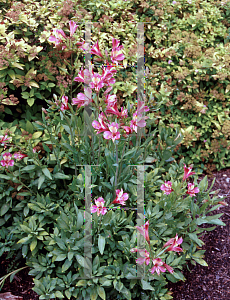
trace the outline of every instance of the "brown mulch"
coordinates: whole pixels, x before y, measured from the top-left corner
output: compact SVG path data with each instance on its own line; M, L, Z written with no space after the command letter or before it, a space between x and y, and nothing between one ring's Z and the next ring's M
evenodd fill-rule
M208 267L205 267L198 264L195 266L190 263L188 265L189 269L193 272L189 272L186 267L183 273L186 279L186 282L169 283L168 287L172 294L174 300L230 300L230 193L229 189L230 183L230 167L213 173L213 178L208 177L209 187L210 187L214 177L217 177L211 191L221 189L218 195L227 196L223 201L227 202L229 206L222 206L213 213L224 213L221 219L227 226L217 226L215 230L208 232L201 238L205 244L202 248L206 250L204 259L208 263ZM0 300L1 298L1 293L10 292L14 295L23 297L23 300L38 300L38 295L31 289L34 285L31 276L28 275L28 269L25 269L18 273L11 284L7 279L0 293ZM10 260L6 260L3 255L0 259L0 278L5 274ZM203 179L205 175L200 175L198 181ZM206 224L201 225L205 228ZM211 224L206 227L212 226Z
M201 249L206 250L204 259L207 263L209 267L205 267L198 264L195 266L190 263L187 265L192 272L190 273L187 268L183 271L186 281L184 282L171 283L167 286L172 292L173 299L178 300L230 300L230 190L230 167L213 173L213 178L208 177L208 189L210 186L215 176L216 179L211 191L221 189L218 194L220 196L228 197L222 200L227 203L229 206L221 206L218 210L214 210L213 214L225 213L220 219L227 225L225 226L217 226L215 230L208 232L201 238L205 244ZM215 225L209 225L203 224L202 228L214 226ZM202 180L206 175L200 175L198 181Z

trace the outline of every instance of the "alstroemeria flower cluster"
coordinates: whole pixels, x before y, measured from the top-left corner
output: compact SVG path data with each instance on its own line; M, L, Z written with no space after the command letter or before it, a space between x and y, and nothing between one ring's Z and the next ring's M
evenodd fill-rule
M1 160L1 165L4 167L8 168L9 166L13 166L14 164L14 160L10 158L12 158L12 154L8 152L6 153L4 153L3 156L3 160Z
M168 195L175 190L172 189L172 182L170 181L165 182L165 184L162 184L160 188L163 192L164 190L164 194ZM187 194L189 194L191 196L195 196L196 193L199 193L199 188L194 186L194 184L190 183L188 183L188 189L186 193ZM196 173L191 171L193 169L190 167L187 168L185 164L184 165L184 170L183 181L185 181L190 175L194 175Z
M108 140L116 141L114 140L119 140L122 134L125 138L129 134L136 132L138 127L142 128L146 126L146 122L147 116L143 117L141 113L149 111L149 108L142 102L138 100L136 111L133 113L132 118L129 124L125 124L124 122L128 117L128 110L123 107L119 110L117 104L117 100L116 95L108 94L112 89L111 85L115 83L115 79L111 77L117 72L113 65L112 66L108 60L108 55L103 55L99 47L98 40L93 46L91 50L91 54L95 54L106 62L106 67L102 66L102 74L96 73L93 70L93 65L91 64L88 69L84 70L82 69L74 79L74 81L86 83L85 84L89 86L85 89L85 94L81 93L78 93L77 97L72 99L72 105L78 105L77 107L88 105L93 102L91 89L94 89L98 96L101 88L108 87L103 94L104 100L104 104L106 104L105 113L101 112L98 117L98 120L92 121L92 126L97 130L96 134L103 133L103 137ZM112 45L111 61L117 64L117 61L122 61L125 57L122 53L123 46L119 45L120 41L113 38ZM109 121L107 117L115 116L120 121ZM102 110L102 105L98 103L100 105L99 109Z
M117 65L119 60L120 61L123 60L125 57L121 50L125 47L121 45L119 47L120 41L118 40L113 38L112 43L112 52L110 57L112 62L116 64ZM93 46L91 50L91 54L94 54L100 57L101 58L105 58L102 54L100 49L99 47L98 40ZM106 64L108 64L109 63L107 59L106 60Z
M97 73L92 70L89 71L88 69L85 70L81 69L81 70L78 74L78 76L74 78L74 81L78 82L82 82L90 86L91 89L95 89L96 92L99 93L100 89L104 87L104 86L108 86L109 87L106 91L107 94L112 88L111 85L115 83L115 79L113 78L112 77L115 72L116 74L116 70L111 66L109 69L107 65L107 69L106 70L104 66L102 69L102 74Z
M63 44L62 46L62 50L63 50L68 47L64 44L68 38L72 38L76 30L79 25L75 25L77 24L73 21L69 21L70 35L70 37L66 36L66 35L62 29L53 29L53 35L50 36L48 40L53 43L55 43L55 46L58 46L59 44ZM84 50L83 46L84 42L76 42L75 45L78 46L79 46L79 48Z
M143 117L142 116L142 112L146 112L150 110L149 109L148 107L144 105L144 102L138 101L137 108L136 112L133 114L133 118L130 122L129 126L126 125L125 126L123 122L122 125L114 122L110 125L108 120L106 120L104 113L99 114L98 119L98 121L94 120L92 124L93 127L97 130L97 134L104 132L103 136L104 136L105 139L111 139L115 142L115 139L119 139L121 135L119 131L119 129L123 129L126 134L131 134L134 130L137 134L137 128L140 127L142 128L146 126L146 125L145 119L149 118L147 116ZM126 118L127 118L128 114L128 111L122 107L120 113L118 110L116 101L118 100L113 96L115 95L107 95L106 99L107 105L107 107L105 113L108 115L115 115L117 116L119 120Z
M104 206L105 200L101 197L99 197L95 202L96 205L93 205L91 208L91 212L93 213L97 212L98 217L101 213L103 215L107 212L107 208L105 207ZM129 195L128 194L123 192L123 189L119 190L118 188L116 191L116 197L114 201L110 204L118 204L125 205L125 201L129 198Z
M172 267L163 262L161 258L156 258L156 257L151 260L150 253L145 249L139 249L133 248L129 251L133 253L136 252L140 253L141 257L136 259L136 263L142 265L144 262L147 266L148 265L152 262L152 267L148 270L153 274L156 272L159 276L161 272L166 272L167 269L170 273L173 273L174 271ZM169 240L163 247L166 247L170 245L165 251L174 251L179 252L184 250L179 247L176 247L183 242L183 241L182 237L178 239L177 233L175 238ZM150 247L150 240L148 231L149 227L149 221L147 221L144 225L140 226L136 226L137 230L144 236Z

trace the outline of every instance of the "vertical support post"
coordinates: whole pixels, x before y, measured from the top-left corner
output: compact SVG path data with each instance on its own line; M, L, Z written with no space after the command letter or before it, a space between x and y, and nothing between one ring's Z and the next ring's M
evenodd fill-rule
M85 169L85 232L84 237L85 235L84 248L84 257L85 261L84 272L84 277L87 278L91 278L92 276L92 237L91 226L92 222L91 217L91 166L86 164Z

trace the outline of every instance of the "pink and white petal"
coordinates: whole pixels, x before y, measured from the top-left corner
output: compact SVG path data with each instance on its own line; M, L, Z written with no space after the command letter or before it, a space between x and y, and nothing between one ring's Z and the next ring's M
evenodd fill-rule
M141 258L136 259L136 263L141 265L145 262L145 258L143 257L139 257Z
M103 137L106 139L112 139L113 136L111 132L110 131L106 131L103 133Z
M171 273L175 272L174 271L173 268L168 265L164 263L164 267Z
M166 269L162 266L158 266L159 270L162 272L166 272Z
M182 243L183 242L183 238L181 236L177 241L177 243L178 245Z
M175 247L174 246L173 251L178 252L183 252L183 249L180 247Z

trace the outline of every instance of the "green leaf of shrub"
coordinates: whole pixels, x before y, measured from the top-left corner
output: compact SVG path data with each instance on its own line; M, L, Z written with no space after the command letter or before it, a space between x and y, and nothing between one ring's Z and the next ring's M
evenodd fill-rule
M72 261L69 261L67 258L65 262L62 266L62 272L64 272L68 269L70 269L68 268L72 265Z
M142 279L141 280L143 290L154 290L152 291L156 290L146 281Z
M104 250L105 246L105 237L104 237L100 235L99 236L98 243L98 247L101 254L103 255Z
M43 175L41 175L38 180L38 189L40 189L42 184L43 184L45 180L45 176Z
M104 300L106 300L106 296L104 288L100 286L97 286L97 292L100 297Z

